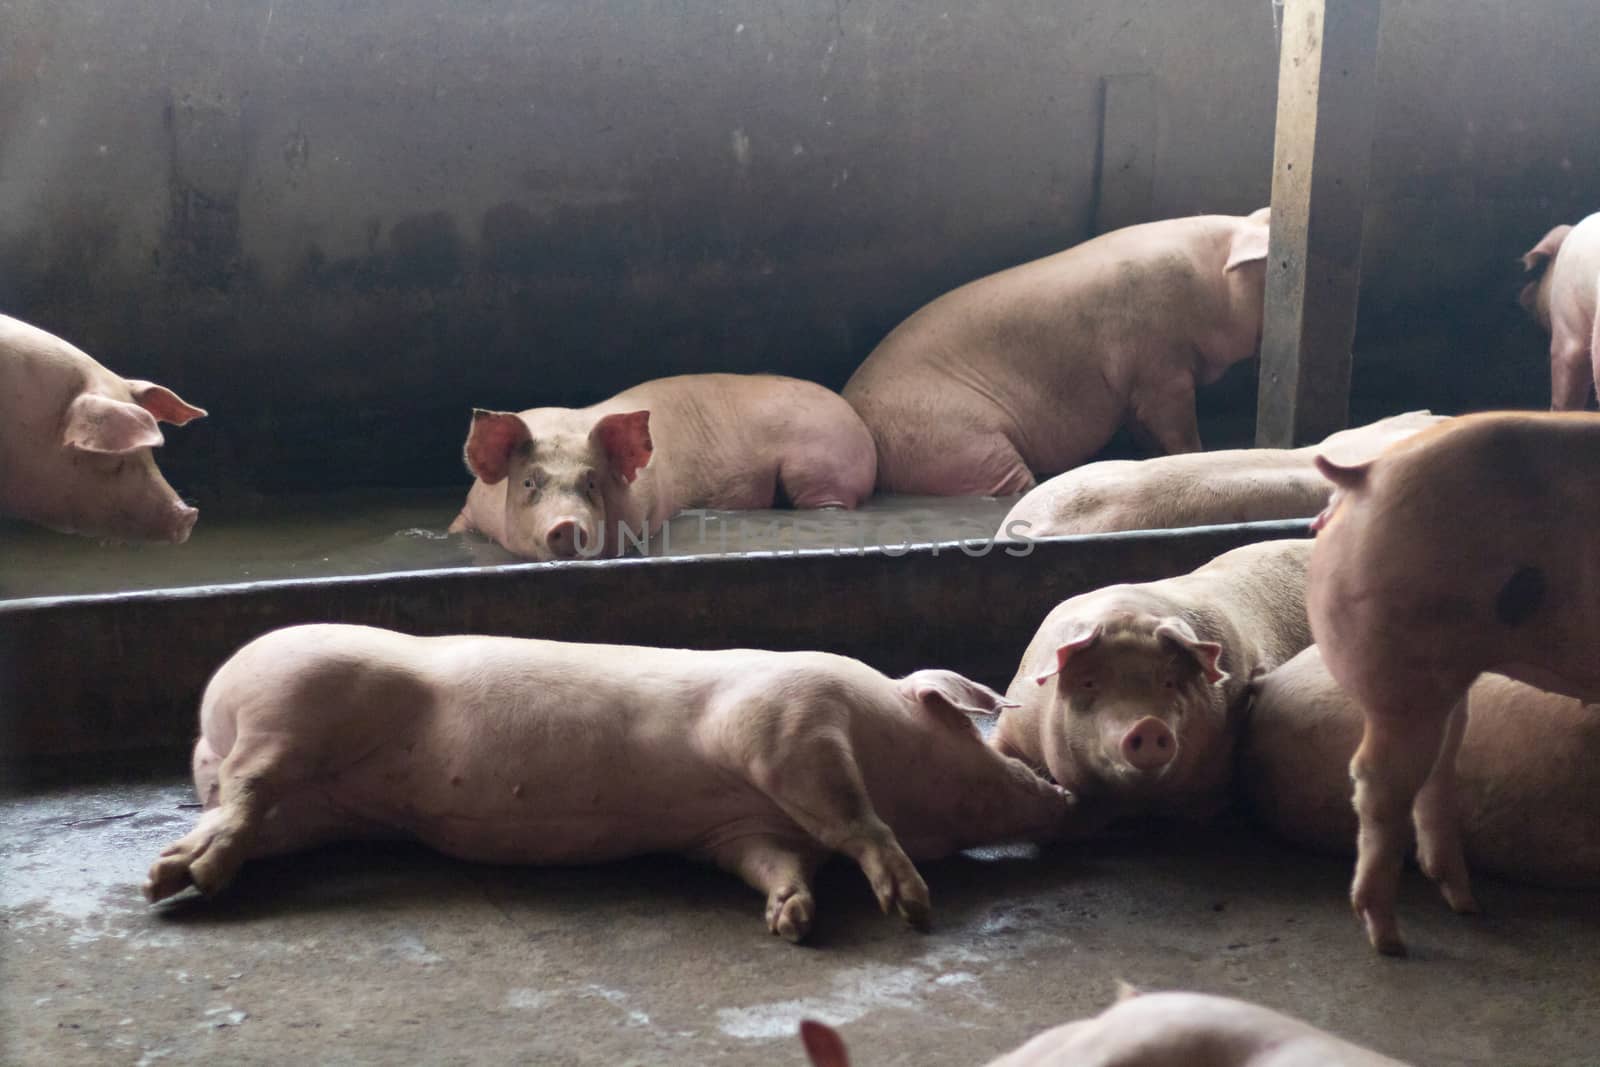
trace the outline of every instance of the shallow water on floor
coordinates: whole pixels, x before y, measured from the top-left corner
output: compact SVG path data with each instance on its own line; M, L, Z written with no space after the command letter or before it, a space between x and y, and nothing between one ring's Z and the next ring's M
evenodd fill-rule
M455 489L284 498L254 509L249 517L210 514L205 510L186 545L106 545L18 523L0 523L0 599L102 593L299 578L370 574L520 562L516 557L477 535L448 534L446 528L460 509L463 493ZM684 556L821 549L852 551L875 545L896 546L989 538L1016 498L875 497L858 511L700 511L681 514L649 542L645 555Z

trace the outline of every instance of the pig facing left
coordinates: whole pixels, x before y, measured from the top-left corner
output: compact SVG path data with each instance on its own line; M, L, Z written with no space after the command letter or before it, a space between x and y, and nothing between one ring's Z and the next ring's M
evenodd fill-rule
M185 504L161 475L151 450L165 443L157 421L181 426L207 414L158 384L118 376L66 341L18 320L0 314L0 512L63 532L121 541L186 542L199 511Z
M1312 642L1303 599L1312 541L1296 539L1254 543L1223 554L1189 574L1150 583L1114 585L1065 600L1046 617L1024 654L1006 697L1019 706L1004 712L993 735L998 751L1046 772L1077 796L1084 826L1149 813L1200 818L1214 814L1226 801L1233 741L1250 679L1285 662Z
M793 941L805 937L813 920L812 872L830 852L843 852L861 867L882 906L921 926L929 919L929 892L913 863L986 842L1054 836L1071 828L1072 796L986 746L967 714L994 714L1000 695L949 671L924 670L895 681L853 659L818 652L696 651L468 636L420 638L358 625L312 625L279 630L246 645L215 673L203 698L192 769L205 812L192 832L166 849L151 869L144 892L154 902L192 885L209 894L224 888L246 860L347 837L411 836L458 858L504 863L587 863L646 853L679 852L710 860L766 894L768 929Z

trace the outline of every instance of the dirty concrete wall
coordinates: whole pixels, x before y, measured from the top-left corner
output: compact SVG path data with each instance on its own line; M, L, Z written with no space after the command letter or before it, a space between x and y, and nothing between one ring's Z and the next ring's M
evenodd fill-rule
M645 377L711 369L795 373L836 387L897 320L954 283L1087 237L1093 217L1101 78L1148 73L1156 90L1150 215L1249 211L1268 197L1276 62L1269 1L1008 0L949 8L907 0L732 0L728 3L506 0L445 4L415 0L145 0L0 0L0 308L66 335L127 375L160 378L214 416L171 437L165 463L175 482L215 506L265 490L456 483L468 407L588 402ZM1357 406L1481 406L1512 394L1542 400L1540 343L1512 314L1509 262L1550 224L1600 200L1599 5L1582 0L1511 6L1492 0L1390 0L1385 23ZM1249 419L1251 382L1238 372L1204 401L1211 423ZM1467 373L1452 364L1461 346L1506 347L1517 359L1480 351Z

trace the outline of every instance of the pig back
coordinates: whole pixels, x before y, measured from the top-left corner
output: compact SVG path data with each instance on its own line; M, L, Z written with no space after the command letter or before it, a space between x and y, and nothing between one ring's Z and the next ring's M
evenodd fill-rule
M303 635L281 630L278 647L255 648L264 670L247 672L255 682L281 686L277 699L248 700L234 710L239 746L275 735L291 737L297 762L319 768L311 786L325 791L332 805L364 823L390 827L458 857L492 862L553 863L600 861L644 852L689 850L718 825L769 810L764 798L733 778L713 771L696 731L718 668L709 658L730 655L488 637L418 638L365 627L315 627ZM240 700L218 693L219 718Z
M1313 546L1311 539L1285 539L1250 544L1223 554L1187 576L1173 581L1181 595L1203 615L1224 619L1231 633L1209 639L1224 641L1225 654L1232 653L1232 662L1226 669L1240 676L1230 679L1230 686L1247 684L1252 674L1273 670L1311 644L1312 638L1306 607L1306 577Z

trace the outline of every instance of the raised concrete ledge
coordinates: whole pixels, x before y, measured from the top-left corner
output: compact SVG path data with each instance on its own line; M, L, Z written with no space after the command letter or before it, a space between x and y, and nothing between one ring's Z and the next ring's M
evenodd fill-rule
M66 757L185 749L194 735L198 699L210 675L238 646L282 626L321 621L360 623L420 634L475 633L689 647L817 648L854 656L892 674L941 665L1003 687L1039 620L1061 599L1115 582L1152 580L1182 573L1233 547L1270 538L1306 536L1307 521L1286 521L1037 540L1027 556L1010 555L1004 542L976 557L954 542L889 549L829 550L512 565L0 601L0 720L6 733L4 777L28 778Z

